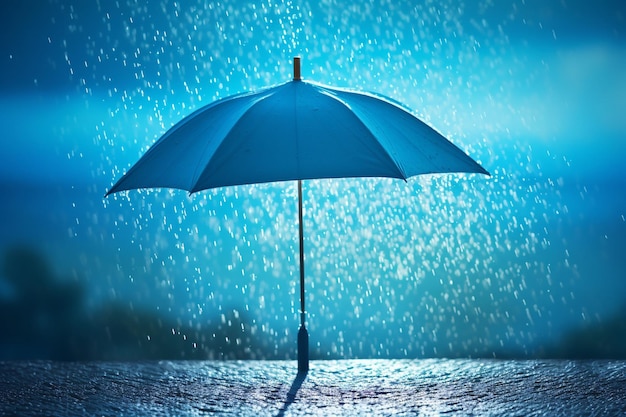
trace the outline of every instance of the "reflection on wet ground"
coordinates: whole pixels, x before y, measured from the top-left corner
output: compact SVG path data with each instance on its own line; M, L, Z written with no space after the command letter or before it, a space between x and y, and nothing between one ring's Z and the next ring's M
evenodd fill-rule
M626 361L559 361L445 360L363 360L313 361L307 378L296 378L296 361L221 361L101 362L0 362L0 414L15 413L19 415L78 414L103 415L225 415L260 416L321 414L326 415L498 415L502 416L519 415L623 415L626 411Z

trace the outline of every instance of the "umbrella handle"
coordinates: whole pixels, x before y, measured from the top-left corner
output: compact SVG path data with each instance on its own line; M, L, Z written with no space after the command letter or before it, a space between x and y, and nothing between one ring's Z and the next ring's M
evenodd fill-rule
M301 326L298 332L298 348L297 352L298 368L298 374L306 374L309 369L309 338L307 329L303 326Z

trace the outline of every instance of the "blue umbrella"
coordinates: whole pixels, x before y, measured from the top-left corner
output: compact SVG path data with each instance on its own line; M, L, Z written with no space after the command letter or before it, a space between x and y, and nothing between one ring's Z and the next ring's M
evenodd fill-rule
M294 77L291 81L255 92L236 95L219 100L199 109L179 122L163 135L106 194L133 189L163 187L183 189L193 193L207 189L227 186L293 180L298 181L301 325L298 335L298 370L304 372L308 371L308 335L305 325L304 267L302 212L302 179L362 177L386 177L404 179L420 174L460 172L489 174L486 170L448 140L397 103L380 96L330 87L302 80L300 73L300 57L294 60Z

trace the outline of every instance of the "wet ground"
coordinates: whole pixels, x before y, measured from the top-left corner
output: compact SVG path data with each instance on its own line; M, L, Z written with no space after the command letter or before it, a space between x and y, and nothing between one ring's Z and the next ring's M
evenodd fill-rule
M362 360L314 361L306 378L296 378L296 361L194 362L98 362L76 363L50 362L0 362L0 415L231 415L235 416L348 415L392 415L595 416L611 416L626 415L626 361L512 361L490 360Z

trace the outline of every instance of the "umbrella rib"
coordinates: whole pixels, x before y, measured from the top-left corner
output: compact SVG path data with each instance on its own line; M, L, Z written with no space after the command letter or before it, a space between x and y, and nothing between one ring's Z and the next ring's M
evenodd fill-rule
M343 106L347 108L354 117L363 127L374 140L371 142L377 144L379 148L388 159L390 161L391 161L396 170L398 175L391 178L399 178L405 180L405 182L408 177L397 161L392 155L378 139L377 141L377 137L372 131L368 125L357 113L353 112L351 107L349 103L332 92L321 86L317 87L322 89L324 94L331 98L335 100Z
M379 141L380 145L387 153L391 159L402 173L404 180L416 175L452 172L466 172L481 173L490 175L482 166L465 154L463 150L447 139L439 132L413 115L405 106L400 103L386 97L370 94L345 90L336 90L341 94L345 94L349 97L353 95L366 98L387 106L391 109L402 112L407 117L413 120L421 125L421 132L416 132L419 139L432 144L436 143L440 146L445 146L445 152L448 157L453 158L466 167L458 168L452 171L445 167L440 166L432 162L427 152L414 141L409 139L406 135L402 135L407 144L411 146L411 151L419 153L424 161L428 161L433 165L428 169L423 169L415 171L414 167L401 165L397 161L387 149L384 143ZM361 117L359 111L352 110L359 121L371 132L367 124ZM340 99L341 102L350 106L350 100ZM362 106L357 103L356 107L358 108ZM424 129L429 132L423 132Z
M253 100L243 112L239 116L235 122L231 125L221 138L218 145L215 148L208 160L203 164L202 158L198 158L191 186L189 192L192 194L210 187L198 186L198 184L204 175L214 158L227 141L226 140L234 129L235 129L242 119L251 109L264 100L272 95L273 88L268 88L266 94ZM205 147L204 154L208 145L208 141ZM239 184L230 184L234 186Z
M194 172L191 181L189 185L189 195L201 190L196 189L196 187L204 169L209 165L212 158L215 154L216 150L220 147L224 140L228 135L228 134L232 129L232 125L229 130L224 134L220 140L220 143L216 147L216 148L204 165L204 168L200 168L203 162L202 156L207 153L207 149L210 145L210 141L206 141L203 148L201 153L198 156L197 161L195 165Z

